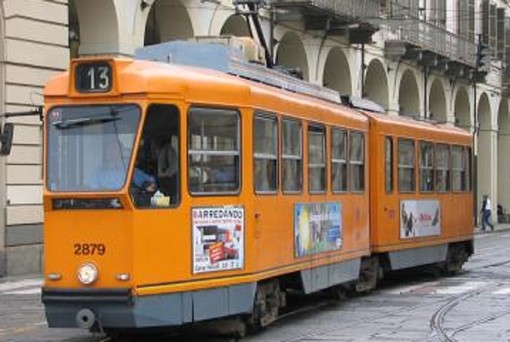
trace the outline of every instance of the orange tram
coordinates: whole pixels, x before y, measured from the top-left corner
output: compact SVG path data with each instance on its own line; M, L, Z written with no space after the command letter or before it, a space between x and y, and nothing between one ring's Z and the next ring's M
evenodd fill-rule
M472 136L463 130L439 124L391 116L343 104L337 93L241 60L237 50L224 45L175 42L144 48L137 58L90 57L72 60L69 71L53 78L45 88L44 282L42 296L49 327L78 327L109 332L143 328L174 327L227 318L255 327L265 326L276 319L290 291L306 294L328 289L350 288L361 292L373 289L384 273L424 265L436 265L451 273L459 269L473 252L473 222L472 213L471 162Z

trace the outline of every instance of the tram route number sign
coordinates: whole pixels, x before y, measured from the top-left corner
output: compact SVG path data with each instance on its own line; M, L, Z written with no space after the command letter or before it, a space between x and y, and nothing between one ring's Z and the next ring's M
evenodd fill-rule
M105 62L92 62L90 63L82 63L77 65L75 71L75 86L78 92L87 93L106 92L110 91L112 84L112 69L109 63Z

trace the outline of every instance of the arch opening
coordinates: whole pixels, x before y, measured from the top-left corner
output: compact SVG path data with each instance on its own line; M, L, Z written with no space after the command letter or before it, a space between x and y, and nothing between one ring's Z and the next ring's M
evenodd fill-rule
M494 208L495 199L493 195L492 182L493 175L492 172L494 161L492 156L493 154L491 122L491 111L488 97L486 93L483 93L478 102L479 130L477 145L477 153L478 157L477 164L477 180L478 186L476 190L478 199L481 199L484 194L490 195ZM477 204L479 213L481 207L481 201L479 200Z
M428 104L429 106L429 117L434 120L441 122L447 122L447 116L446 101L444 87L440 79L437 79L433 81L430 91Z
M510 168L510 116L508 102L508 98L503 98L500 104L498 115L498 128L497 151L497 159L498 169L497 178L498 182L497 204L501 205L505 214L510 214L510 175L508 171ZM507 217L498 217L498 220L504 221Z
M469 98L467 91L464 87L460 87L457 91L455 99L454 108L455 126L471 131L473 130L473 126L471 118L472 117L471 112L471 108Z
M243 16L239 15L233 15L229 17L222 27L219 35L231 35L241 37L249 37L251 36L250 32L248 28L248 24L246 20Z
M113 1L93 0L71 0L69 5L70 25L70 30L73 29L73 42L71 54L80 55L86 54L109 53L119 53L120 46L118 20L114 2ZM96 8L101 8L101 11L97 11Z
M324 86L337 91L341 94L352 94L351 75L349 64L345 55L341 48L335 47L330 51L326 60L324 71L323 80L323 84Z
M365 81L364 92L363 97L367 97L366 98L377 103L387 110L389 107L389 97L388 80L386 71L383 64L377 59L373 59L369 64L366 72Z
M303 80L309 80L309 75L307 58L303 43L296 33L292 32L288 32L282 38L278 46L276 56L276 64L295 72L296 74L301 75Z
M194 35L193 29L188 11L179 0L156 0L152 6L148 15L145 30L144 45L146 46L168 41L192 38Z
M417 82L416 78L414 74L411 70L406 70L403 75L400 83L399 90L399 114L403 116L418 117L420 116L420 99Z

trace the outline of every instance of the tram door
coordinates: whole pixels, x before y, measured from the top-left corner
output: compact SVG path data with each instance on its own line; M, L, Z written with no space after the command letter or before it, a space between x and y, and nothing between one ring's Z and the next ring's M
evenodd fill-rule
M180 139L179 122L179 111L176 106L168 105L155 104L149 106L143 128L136 159L133 186L131 193L134 202L137 207L144 207L155 205L150 199L154 195L153 191L159 191L159 195L169 198L168 202L168 206L176 206L180 201L180 189L179 180L180 168L179 143ZM146 186L142 180L154 180L156 184L156 189L152 189L148 191Z

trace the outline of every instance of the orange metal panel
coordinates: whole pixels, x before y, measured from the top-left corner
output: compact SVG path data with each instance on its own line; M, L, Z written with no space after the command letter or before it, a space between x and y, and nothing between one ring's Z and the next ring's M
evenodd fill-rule
M45 190L45 223L46 273L59 272L63 274L62 281L45 283L48 287L82 287L76 280L76 268L81 261L90 260L98 264L101 273L100 280L91 286L95 288L106 287L133 286L141 294L151 294L169 291L179 291L247 282L369 255L369 181L363 194L309 195L306 187L300 195L255 195L253 191L252 134L253 110L257 109L301 119L305 122L316 122L368 133L368 118L350 109L297 94L289 93L216 72L150 62L121 59L108 59L114 68L115 85L110 92L102 94L80 94L73 89L73 71L53 79L45 89L46 106L103 103L138 103L143 112L150 102L175 104L181 112L181 203L176 209L137 210L130 204L127 185L115 195L121 197L126 210L112 211L52 211L50 203L54 197L97 198L113 195L97 193L82 194L78 193L55 194ZM239 196L221 196L191 197L186 190L187 150L187 108L198 104L239 108L242 114L242 190ZM245 214L245 254L243 269L194 274L191 210L195 207L224 205L243 206ZM300 257L295 257L295 233L294 212L296 203L342 203L343 244L341 249ZM73 255L72 245L80 241L104 241L110 253L102 257L80 258ZM121 284L114 279L116 273L129 272L132 280ZM365 172L368 177L369 168L367 148ZM307 174L307 158L303 160L305 178Z
M472 136L466 131L459 128L412 120L406 118L385 116L377 114L365 113L370 119L370 139L371 149L370 158L371 198L370 202L371 226L371 248L374 253L441 244L472 239L474 223L472 215L473 207L473 192L423 193L419 191L419 182L416 182L416 190L412 193L399 193L398 188L397 142L399 138L413 139L417 142L422 141L460 145L472 147ZM441 226L439 235L418 237L403 240L400 235L401 201L421 201L423 200L433 200L439 202ZM385 139L388 135L394 138L394 157L393 161L394 189L392 193L387 193L385 189ZM416 154L416 176L419 171L419 153Z

